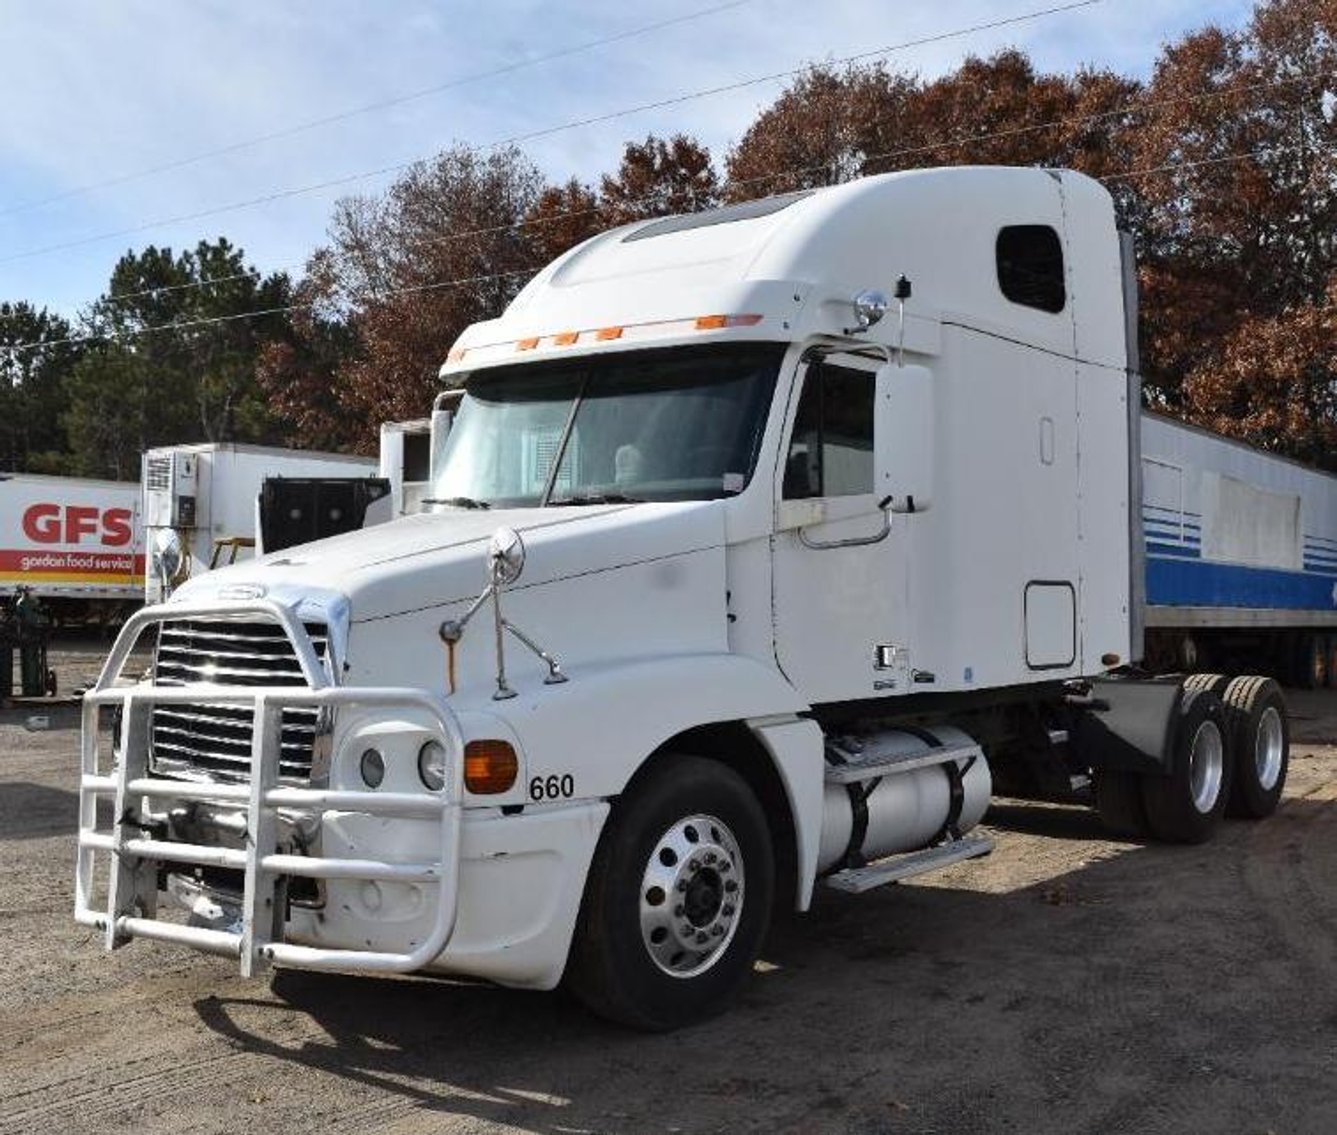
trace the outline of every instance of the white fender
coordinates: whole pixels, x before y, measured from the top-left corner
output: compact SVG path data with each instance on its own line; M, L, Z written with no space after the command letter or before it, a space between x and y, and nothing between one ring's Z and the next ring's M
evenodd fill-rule
M578 797L604 797L619 794L645 759L671 737L694 727L743 719L791 718L809 708L777 672L748 657L726 654L676 656L572 669L565 684L529 686L511 700L494 703L489 709L512 726L528 759L528 774L569 773L575 778Z

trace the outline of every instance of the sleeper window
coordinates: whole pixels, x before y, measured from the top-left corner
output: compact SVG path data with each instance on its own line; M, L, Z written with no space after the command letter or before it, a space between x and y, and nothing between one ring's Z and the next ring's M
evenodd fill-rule
M873 492L873 437L874 375L870 372L818 362L809 367L797 412L785 469L784 492L785 499L846 496Z
M1001 228L997 237L996 256L999 285L1005 297L1012 302L1051 313L1062 312L1066 302L1062 243L1055 229L1046 225L1018 225Z

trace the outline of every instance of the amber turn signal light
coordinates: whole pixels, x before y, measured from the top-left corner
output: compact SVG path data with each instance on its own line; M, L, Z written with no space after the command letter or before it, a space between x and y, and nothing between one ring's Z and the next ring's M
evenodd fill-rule
M515 783L518 773L518 759L513 747L505 740L486 739L470 741L466 744L464 752L464 776L466 790L477 795L499 794L508 791Z

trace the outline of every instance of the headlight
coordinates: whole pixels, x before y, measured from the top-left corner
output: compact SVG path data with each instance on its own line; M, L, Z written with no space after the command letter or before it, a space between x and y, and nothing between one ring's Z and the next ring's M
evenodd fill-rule
M362 754L360 762L360 770L363 781L370 788L374 789L379 787L383 781L385 773L385 764L383 756L380 751L374 748L367 748Z
M424 786L433 791L440 791L445 787L446 777L446 750L438 741L430 740L420 747L418 758L418 772Z

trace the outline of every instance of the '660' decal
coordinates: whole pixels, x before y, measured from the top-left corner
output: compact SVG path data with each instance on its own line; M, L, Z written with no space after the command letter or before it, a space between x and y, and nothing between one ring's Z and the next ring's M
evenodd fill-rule
M568 773L533 777L529 783L528 789L530 798L535 801L568 798L574 794L574 777Z

